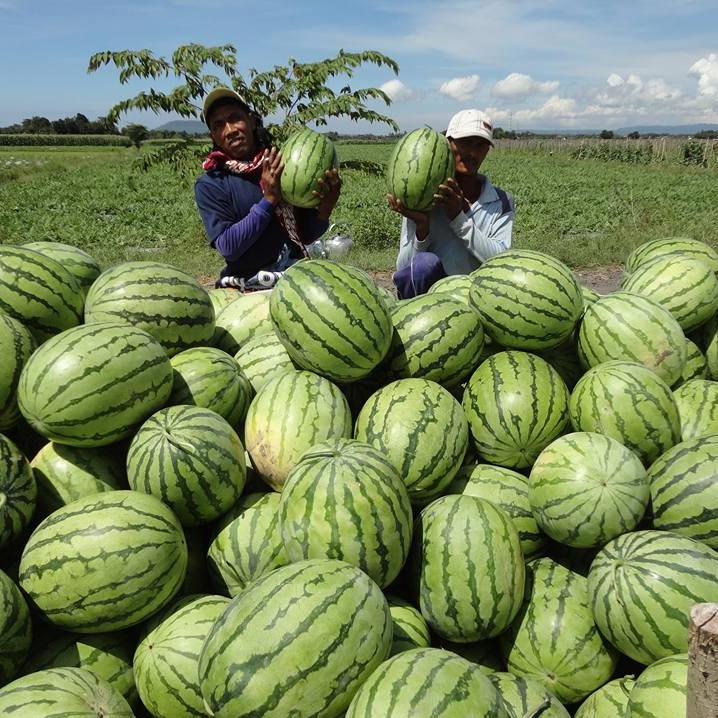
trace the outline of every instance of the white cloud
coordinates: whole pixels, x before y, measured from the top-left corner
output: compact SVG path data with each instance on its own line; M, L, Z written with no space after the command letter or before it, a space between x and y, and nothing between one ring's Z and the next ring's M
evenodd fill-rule
M454 78L441 84L439 91L443 94L456 100L462 102L466 102L474 98L480 86L480 79L479 75L474 74L464 77L460 77Z
M689 70L689 74L694 75L698 77L698 92L701 97L718 97L718 55L714 53L710 53L707 58L701 58L692 65Z
M553 92L559 87L559 81L550 81L540 82L533 79L530 75L514 72L508 75L503 79L495 83L492 89L493 94L500 97L507 98L519 98L528 96L534 94L541 94Z
M418 93L406 85L399 79L393 79L386 82L380 86L380 89L386 93L390 97L392 101L398 102L410 100L418 97Z

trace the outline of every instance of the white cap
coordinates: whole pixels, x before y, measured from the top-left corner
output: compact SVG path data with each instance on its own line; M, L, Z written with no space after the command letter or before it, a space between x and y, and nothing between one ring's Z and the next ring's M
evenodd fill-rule
M446 137L457 139L476 136L484 138L493 146L493 126L490 118L483 112L477 109L467 109L460 111L453 116L449 122L446 132Z
M219 100L225 99L229 99L233 100L247 109L249 109L248 103L239 93L228 87L215 87L204 97L203 110L200 116L205 123L208 123L208 118L209 112L213 104Z

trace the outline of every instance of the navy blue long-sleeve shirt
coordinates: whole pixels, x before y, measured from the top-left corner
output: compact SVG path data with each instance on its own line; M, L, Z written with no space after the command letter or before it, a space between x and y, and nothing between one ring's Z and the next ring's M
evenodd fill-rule
M285 245L289 246L290 256L298 258L302 256L301 250L287 236L275 214L273 205L265 199L257 181L251 177L227 173L217 169L206 171L195 183L195 199L210 245L218 250L227 264L220 274L224 276L250 277L273 263ZM304 243L310 243L326 232L328 221L319 219L315 209L300 208L295 210L299 232Z

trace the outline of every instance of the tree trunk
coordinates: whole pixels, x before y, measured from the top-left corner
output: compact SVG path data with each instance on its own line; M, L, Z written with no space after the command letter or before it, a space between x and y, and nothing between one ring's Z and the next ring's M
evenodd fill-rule
M687 700L687 718L718 718L718 604L695 604L690 612L688 663Z

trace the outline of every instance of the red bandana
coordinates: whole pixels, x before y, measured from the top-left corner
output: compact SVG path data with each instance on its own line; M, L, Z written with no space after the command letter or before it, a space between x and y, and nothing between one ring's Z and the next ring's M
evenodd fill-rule
M235 175L260 175L259 184L262 189L261 170L264 159L264 149L260 149L250 161L232 159L220 150L213 149L202 164L203 170L219 169ZM281 225L289 239L300 247L303 257L308 256L304 245L301 240L297 222L293 207L281 199L275 207L275 213Z

